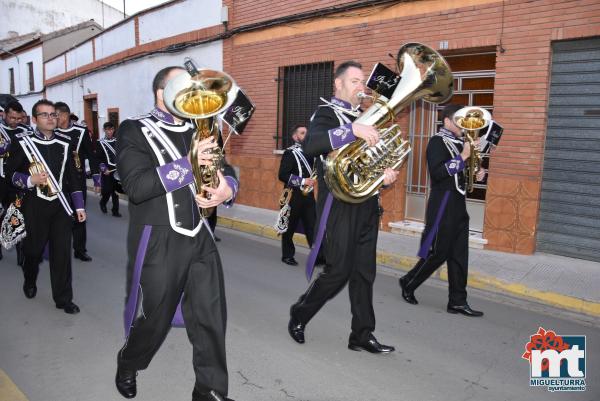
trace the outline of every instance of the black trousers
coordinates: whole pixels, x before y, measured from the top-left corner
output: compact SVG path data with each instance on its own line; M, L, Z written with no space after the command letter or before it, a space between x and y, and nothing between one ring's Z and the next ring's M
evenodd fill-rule
M292 307L293 314L300 322L307 324L326 302L340 292L348 282L352 316L351 333L350 338L359 342L368 340L370 335L375 329L375 316L373 308L373 285L376 274L376 247L378 234L379 210L377 197L373 197L363 203L359 204L349 204L334 199L326 228L325 247L326 265L323 272L312 282L308 289Z
M294 189L290 201L291 212L290 214L288 227L287 231L283 233L281 237L282 251L282 258L295 256L295 247L293 241L293 236L296 230L297 225L301 221L303 225L306 238L310 247L312 247L315 231L316 209L314 195L311 193L305 197L299 189Z
M73 223L73 250L78 253L83 253L87 251L86 245L87 241L87 230L86 221L82 222L75 220ZM87 202L87 185L84 178L81 184L83 189L82 190L84 202L85 206Z
M117 190L119 184L114 178L112 172L109 176L103 175L101 181L101 198L100 203L104 208L107 205L109 198L112 198L112 213L115 214L119 212L119 199L118 195Z
M446 261L448 267L449 303L453 305L466 305L467 295L466 289L468 273L468 250L469 228L469 216L466 209L466 197L455 191L451 191L445 211L440 223L438 231L433 241L432 246L426 258L421 258L413 268L405 275L406 289L413 292ZM433 225L445 191L432 191L428 203L426 215L426 227L421 239L422 243Z
M23 270L26 285L31 286L36 284L40 262L47 242L49 246L49 264L53 298L57 306L63 306L72 301L73 296L72 285L71 256L72 217L67 215L59 200L47 201L39 198L30 192L25 198L22 207L27 233L23 241L24 261Z
M217 212L218 208L215 208L212 214L206 218L206 222L207 221L212 232L214 233L215 231L218 219L218 215Z
M222 394L227 394L228 386L228 377L225 352L226 306L222 267L218 252L206 226L193 238L176 233L168 226L153 226L142 268L137 313L125 344L118 354L118 363L120 368L131 370L141 370L147 367L171 328L171 322L178 303L182 298L182 310L189 340L193 347L193 363L196 379L195 388L202 393L213 389ZM144 226L131 224L129 229L128 238L128 279L127 292L129 289L139 243Z

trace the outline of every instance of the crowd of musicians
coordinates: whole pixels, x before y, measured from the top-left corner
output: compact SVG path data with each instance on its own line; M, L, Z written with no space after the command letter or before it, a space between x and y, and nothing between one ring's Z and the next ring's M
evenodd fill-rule
M2 137L0 167L3 212L13 224L2 241L10 246L16 245L24 275L23 290L26 298L36 297L39 265L45 256L49 259L52 294L56 307L71 315L78 312L71 285L71 247L77 259L91 261L86 248L86 178L91 175L96 188L101 192L100 210L107 214L110 199L112 216L120 217L118 192L125 192L129 199L128 264L125 321L126 342L118 352L115 383L120 394L129 399L137 396L136 374L147 367L172 325L185 325L193 350L193 362L196 379L192 400L228 401L228 378L225 351L226 310L222 267L214 236L201 209L232 205L240 187L234 170L225 161L217 188L203 187L204 195L195 186L192 164L211 165L211 149L218 145L212 139L201 141L194 161L188 146L195 130L194 122L173 113L164 103L165 86L187 71L178 67L168 67L158 72L152 83L155 106L149 113L123 121L117 133L111 123L104 124L104 138L95 142L86 127L72 123L70 107L63 102L37 101L30 113L35 129L25 124L23 108L15 101L4 106L0 130ZM383 173L382 188L362 203L349 203L332 196L324 175L324 159L332 152L359 139L374 147L381 139L377 128L355 121L361 113L361 96L366 84L362 66L353 60L340 64L334 74L334 96L323 100L306 126L295 126L290 134L295 143L284 151L278 175L285 189L277 225L281 238L281 262L297 266L293 236L300 226L312 250L306 272L310 281L315 264L323 268L289 309L288 333L297 344L304 344L308 324L321 308L348 284L352 317L347 345L351 350L375 353L392 353L395 347L380 343L374 335L376 323L373 305L373 285L376 274L376 247L381 216L380 193L395 183L399 172L389 167ZM443 107L441 130L431 138L427 150L427 166L432 182L418 264L398 281L402 298L412 306L418 303L415 293L421 284L446 261L448 266L449 296L447 312L474 317L484 315L467 304L468 244L469 217L466 210L465 167L471 149L452 117L460 107L452 104ZM20 236L20 221L28 234ZM476 177L482 180L486 172L482 169Z
M0 239L5 248L15 247L17 251L17 263L22 267L24 275L23 292L27 298L35 298L37 291L36 282L40 264L46 257L50 265L53 299L57 308L69 314L79 313L79 307L74 303L71 282L71 246L75 258L88 262L92 260L86 249L87 236L86 219L87 188L86 179L90 176L99 192L102 187L101 209L105 210L108 197L113 196L113 216L119 217L117 187L114 176L114 169L116 161L116 140L110 133L114 132L113 123L104 124L106 135L101 141L95 141L85 126L74 123L75 118L67 104L63 102L54 103L45 99L37 102L33 107L30 118L35 128L28 125L29 119L21 104L14 99L1 106L0 134L2 138L0 149L0 182L2 205L2 227Z

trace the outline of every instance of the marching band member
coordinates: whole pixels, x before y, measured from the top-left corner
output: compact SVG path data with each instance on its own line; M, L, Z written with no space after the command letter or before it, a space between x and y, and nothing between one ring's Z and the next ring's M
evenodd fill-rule
M9 205L15 201L18 192L16 188L12 186L10 179L6 177L5 170L5 164L8 157L11 142L15 140L15 135L32 130L22 123L22 114L25 113L21 104L15 101L10 101L5 108L5 115L3 121L0 121L0 134L2 137L0 148L0 200L5 212L8 211ZM17 264L23 266L23 252L21 242L16 243L17 259ZM2 252L0 246L0 260L2 257ZM0 223L4 220L0 218Z
M399 279L403 299L410 304L418 304L414 292L431 274L446 261L448 268L449 298L447 308L448 313L477 317L482 316L483 312L473 310L467 302L467 295L469 218L466 207L466 185L465 162L470 156L470 143L464 140L462 130L453 122L453 116L462 106L450 104L443 109L442 115L443 127L429 141L426 152L431 188L426 211L426 226L421 239L421 245L418 255L420 259L414 267L406 275ZM487 170L481 169L477 174L477 180L481 182Z
M93 149L93 144L88 129L82 126L72 123L70 119L70 108L65 102L57 102L55 105L58 115L58 125L57 132L70 138L72 144L74 161L80 177L80 186L82 187L84 204L87 202L87 190L85 168L85 160L89 160L89 165L93 175L94 183L94 187L100 187L99 181L100 177L98 170L98 162ZM82 222L75 222L73 228L73 241L74 257L88 263L92 259L87 253L86 245L87 239L87 232L85 220Z
M334 297L348 282L352 315L351 332L347 348L358 351L363 350L374 353L386 353L394 351L394 347L380 344L373 335L375 328L375 316L373 308L373 285L376 273L376 247L380 215L378 194L362 203L356 204L343 202L332 197L323 178L323 165L318 162L319 187L317 211L319 216L319 234L314 242L316 247L320 246L321 226L325 231L325 253L326 265L323 272L312 282L308 289L290 309L289 334L297 343L304 343L305 326L327 301ZM335 97L320 106L312 116L307 136L303 148L308 157L326 157L328 153L361 137L371 147L379 141L378 131L372 126L352 122L358 117L360 101L357 93L364 90L364 75L359 63L350 60L339 65L334 75ZM389 167L385 172L384 185L390 185L395 181L398 173Z
M103 213L107 213L107 201L112 197L112 215L116 217L121 217L119 210L119 197L117 191L118 186L120 185L118 181L115 177L117 156L116 157L117 140L114 136L115 128L113 122L106 122L103 126L105 137L99 141L100 149L98 157L100 161L100 171L102 175L101 182L101 193L100 208Z
M75 213L79 222L86 219L79 177L75 167L70 145L70 138L55 132L57 115L53 102L43 99L34 104L32 112L33 120L37 127L35 132L25 132L17 135L11 146L6 168L6 173L15 187L26 191L23 201L22 209L27 227L27 235L22 243L25 256L23 269L25 278L23 290L27 298L34 298L37 292L36 281L45 245L49 244L49 254L50 274L53 298L57 308L63 309L65 313L74 314L79 312L79 308L73 301L71 262L70 252L72 231L72 218ZM32 167L35 161L37 168Z
M283 182L285 187L291 189L292 193L288 203L290 211L287 230L281 234L282 254L282 262L294 266L298 264L294 257L295 251L293 236L300 221L303 225L304 231L309 247L312 247L316 214L316 209L313 191L315 180L311 177L313 172L314 158L307 157L301 149L307 132L306 127L298 125L292 129L292 138L295 143L286 149L281 159L279 171L279 180Z
M117 167L125 193L129 196L128 267L128 295L125 316L126 342L118 353L116 384L119 393L127 398L135 398L137 391L136 374L147 367L168 333L179 303L189 339L193 347L193 363L196 381L192 395L194 401L224 401L228 390L228 379L225 348L226 308L222 267L219 254L210 232L201 216L200 208L214 207L220 204L231 205L236 195L238 186L233 169L226 164L224 174L218 173L220 184L216 189L204 187L210 194L210 200L196 194L189 153L192 136L195 132L193 125L169 113L163 101L163 92L168 81L187 71L179 67L167 67L158 72L153 81L153 88L156 106L149 114L123 121L118 129ZM203 165L211 164L213 155L203 152L217 146L210 137L199 143L198 162Z

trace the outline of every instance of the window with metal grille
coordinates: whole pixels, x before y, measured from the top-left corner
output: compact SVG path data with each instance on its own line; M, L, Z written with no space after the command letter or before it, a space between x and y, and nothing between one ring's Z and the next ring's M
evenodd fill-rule
M13 68L9 68L9 85L10 94L15 94L15 87L14 74L14 70Z
M420 221L424 220L429 181L426 159L426 150L429 138L437 132L442 125L440 117L444 105L428 104L421 99L411 104L409 122L409 137L412 148L408 162L408 175L405 219ZM493 106L495 71L495 51L476 54L462 54L445 56L454 74L454 94L449 103L480 106L492 112ZM475 183L473 192L468 194L467 207L471 216L470 231L483 231L483 226L487 180L487 175L483 182ZM488 168L490 159L485 155L481 166Z
M430 136L438 132L443 124L440 117L441 111L445 105L434 105L421 100L411 104L410 129L410 138L413 149L410 156L409 167L409 183L407 187L408 193L425 194L428 187L428 179L425 154L426 147ZM477 105L493 113L493 101L495 70L484 70L482 71L454 72L454 94L449 103L459 104L467 106ZM474 192L467 195L469 199L484 200L487 186L487 175L483 182L474 184ZM482 167L489 168L489 156L485 155L482 161Z
M276 139L277 149L284 149L293 144L290 131L296 125L300 124L308 126L312 114L321 102L320 97L327 99L331 97L333 89L333 62L316 63L281 67L278 73L278 114L277 119L279 127Z
M34 91L35 87L34 77L33 62L28 62L27 64L28 68L29 84L29 91Z
M119 108L109 108L107 111L108 119L107 117L108 122L111 122L114 126L115 130L118 128L119 124Z

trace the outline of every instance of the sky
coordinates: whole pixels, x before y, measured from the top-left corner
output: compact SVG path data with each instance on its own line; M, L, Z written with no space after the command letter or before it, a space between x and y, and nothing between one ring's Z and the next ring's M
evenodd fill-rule
M166 2L170 0L125 0L126 14L130 16L142 10L143 10ZM123 6L124 0L99 0L104 3L109 5L118 10L123 11Z

